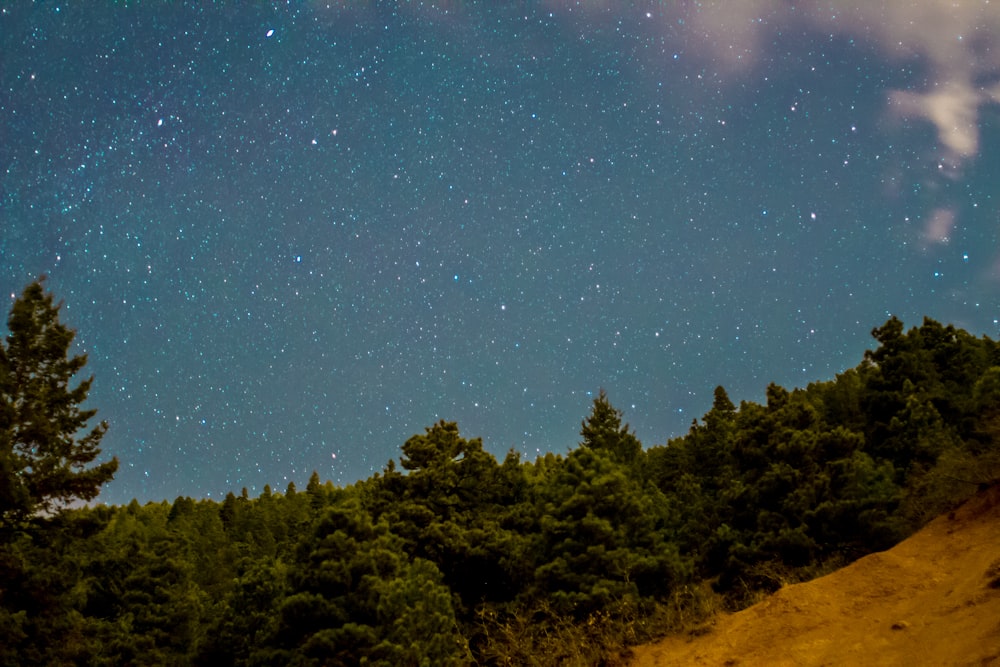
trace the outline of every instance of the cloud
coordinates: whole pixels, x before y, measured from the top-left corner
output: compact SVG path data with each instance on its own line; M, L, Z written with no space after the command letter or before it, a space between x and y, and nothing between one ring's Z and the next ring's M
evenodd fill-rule
M938 244L946 244L950 242L951 235L956 223L956 214L953 209L946 207L939 207L931 212L928 217L924 230L923 237L927 243Z
M695 58L710 62L722 79L735 79L783 53L782 35L809 32L841 36L875 47L891 60L920 62L927 70L926 83L918 89L886 90L886 110L891 117L926 120L935 127L942 150L941 159L956 168L979 153L978 119L983 104L1000 102L1000 0L829 0L825 2L804 2L793 0L678 0L669 3L649 2L647 6L626 3L627 10L611 0L544 0L542 6L557 16L597 24L614 25L630 12L631 19L661 30L665 39L675 41L678 49ZM461 25L468 12L464 3L453 0L437 0L410 11L426 13L436 21ZM369 5L338 0L331 3L315 0L315 5L339 9Z
M946 2L942 1L914 3L896 1L885 3L886 16L875 28L879 43L889 54L897 57L915 55L924 59L929 70L927 84L922 90L898 90L889 92L889 106L892 113L909 118L924 118L935 126L943 152L942 157L956 165L977 155L979 148L978 118L980 107L986 103L1000 101L1000 89L995 85L990 89L984 82L1000 78L1000 7L987 1Z
M978 151L978 107L984 100L984 96L976 93L967 82L949 81L936 90L924 93L908 91L891 91L889 100L892 113L905 118L922 117L932 122L936 128L940 142L945 150L945 159L956 165L961 161L975 156Z
M799 27L869 42L892 60L919 60L927 69L926 85L916 90L886 90L888 112L895 117L920 118L934 124L942 150L941 158L956 167L979 152L978 117L983 104L1000 102L1000 3L987 0L919 0L887 0L861 3L838 0L806 6L786 0L746 0L739 2L680 3L685 20L698 37L702 57L709 57L723 70L736 73L759 64L769 44L780 38L780 32Z

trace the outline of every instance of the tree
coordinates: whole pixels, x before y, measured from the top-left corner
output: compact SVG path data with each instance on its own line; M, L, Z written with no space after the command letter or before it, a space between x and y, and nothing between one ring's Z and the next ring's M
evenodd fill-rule
M384 474L367 484L364 492L365 506L376 520L388 522L394 534L404 539L404 550L412 556L432 561L443 575L443 581L455 595L457 613L461 615L484 601L511 600L519 587L515 582L523 573L521 555L526 543L511 527L524 492L524 480L517 455L509 453L502 467L483 446L480 438L462 438L456 423L441 421L404 443L401 465L409 474L399 473L391 460Z
M582 446L568 455L563 464L536 485L534 492L537 510L540 516L540 532L535 549L538 564L521 600L547 601L558 612L580 620L592 614L612 611L617 604L637 604L643 599L667 597L676 584L686 579L689 572L674 543L668 542L664 526L669 508L663 495L645 485L616 459L613 451Z
M100 453L99 444L107 429L105 421L84 432L97 410L80 408L89 392L94 377L83 380L74 389L69 386L72 379L86 364L86 355L68 356L76 332L59 321L60 305L54 305L52 296L43 289L42 278L28 285L12 307L8 321L6 344L0 344L0 527L8 529L39 513L51 513L76 500L90 500L97 496L101 486L112 479L119 465L116 458L87 468Z
M631 463L635 461L642 449L641 443L630 429L628 424L622 425L622 412L611 405L605 391L601 388L598 397L594 398L591 415L582 422L580 434L582 438L581 447L605 451L611 454L614 459L622 463Z
M373 522L370 514L353 499L327 508L316 522L311 535L302 540L289 573L290 593L278 602L276 624L268 645L257 648L252 664L340 665L469 665L469 649L459 633L450 590L442 581L442 574L432 562L404 553L402 540L390 532L387 521Z

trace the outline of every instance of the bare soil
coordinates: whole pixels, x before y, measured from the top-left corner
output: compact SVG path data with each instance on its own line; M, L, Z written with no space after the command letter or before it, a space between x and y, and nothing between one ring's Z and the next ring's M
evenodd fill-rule
M888 551L872 554L820 579L785 587L758 604L736 613L719 616L705 634L667 637L659 643L634 648L630 667L657 667L695 665L720 666L890 666L1000 666L1000 486L993 486Z

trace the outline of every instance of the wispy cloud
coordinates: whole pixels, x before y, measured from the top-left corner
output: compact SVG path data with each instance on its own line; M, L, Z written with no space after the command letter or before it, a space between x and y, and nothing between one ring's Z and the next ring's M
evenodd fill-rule
M926 120L935 126L942 150L941 158L956 167L979 154L978 118L982 105L1000 101L1000 3L987 0L885 0L878 2L833 1L820 3L804 3L787 0L743 0L739 2L711 1L703 2L678 2L649 13L674 30L680 23L688 34L686 42L702 58L711 60L719 72L733 77L771 60L774 45L780 45L781 34L797 30L812 30L853 39L875 47L889 59L920 61L927 69L926 83L917 89L886 90L886 110L891 116ZM596 14L607 15L603 3L583 3ZM566 6L565 1L552 4Z
M855 28L864 28L876 35L878 44L890 55L896 57L918 56L926 62L929 71L926 85L922 89L889 91L889 107L891 112L905 117L926 119L935 126L942 149L942 158L956 165L977 155L979 150L978 119L981 105L1000 101L1000 48L1000 4L982 0L955 2L941 0L917 3L896 0L884 3L884 16L872 16L873 9L860 10L860 22Z
M939 207L930 212L926 220L924 231L924 241L929 244L946 244L950 242L951 235L956 223L956 214L953 209L946 207Z

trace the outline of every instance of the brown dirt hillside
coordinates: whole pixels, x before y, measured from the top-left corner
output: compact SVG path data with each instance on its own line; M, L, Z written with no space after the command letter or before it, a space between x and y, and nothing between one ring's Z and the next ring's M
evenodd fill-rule
M657 667L695 665L720 666L779 666L904 665L908 667L958 665L1000 665L1000 485L976 495L956 511L940 517L889 551L869 555L834 573L806 583L787 586L755 606L718 618L709 632L698 637L676 636L634 649L630 667Z

